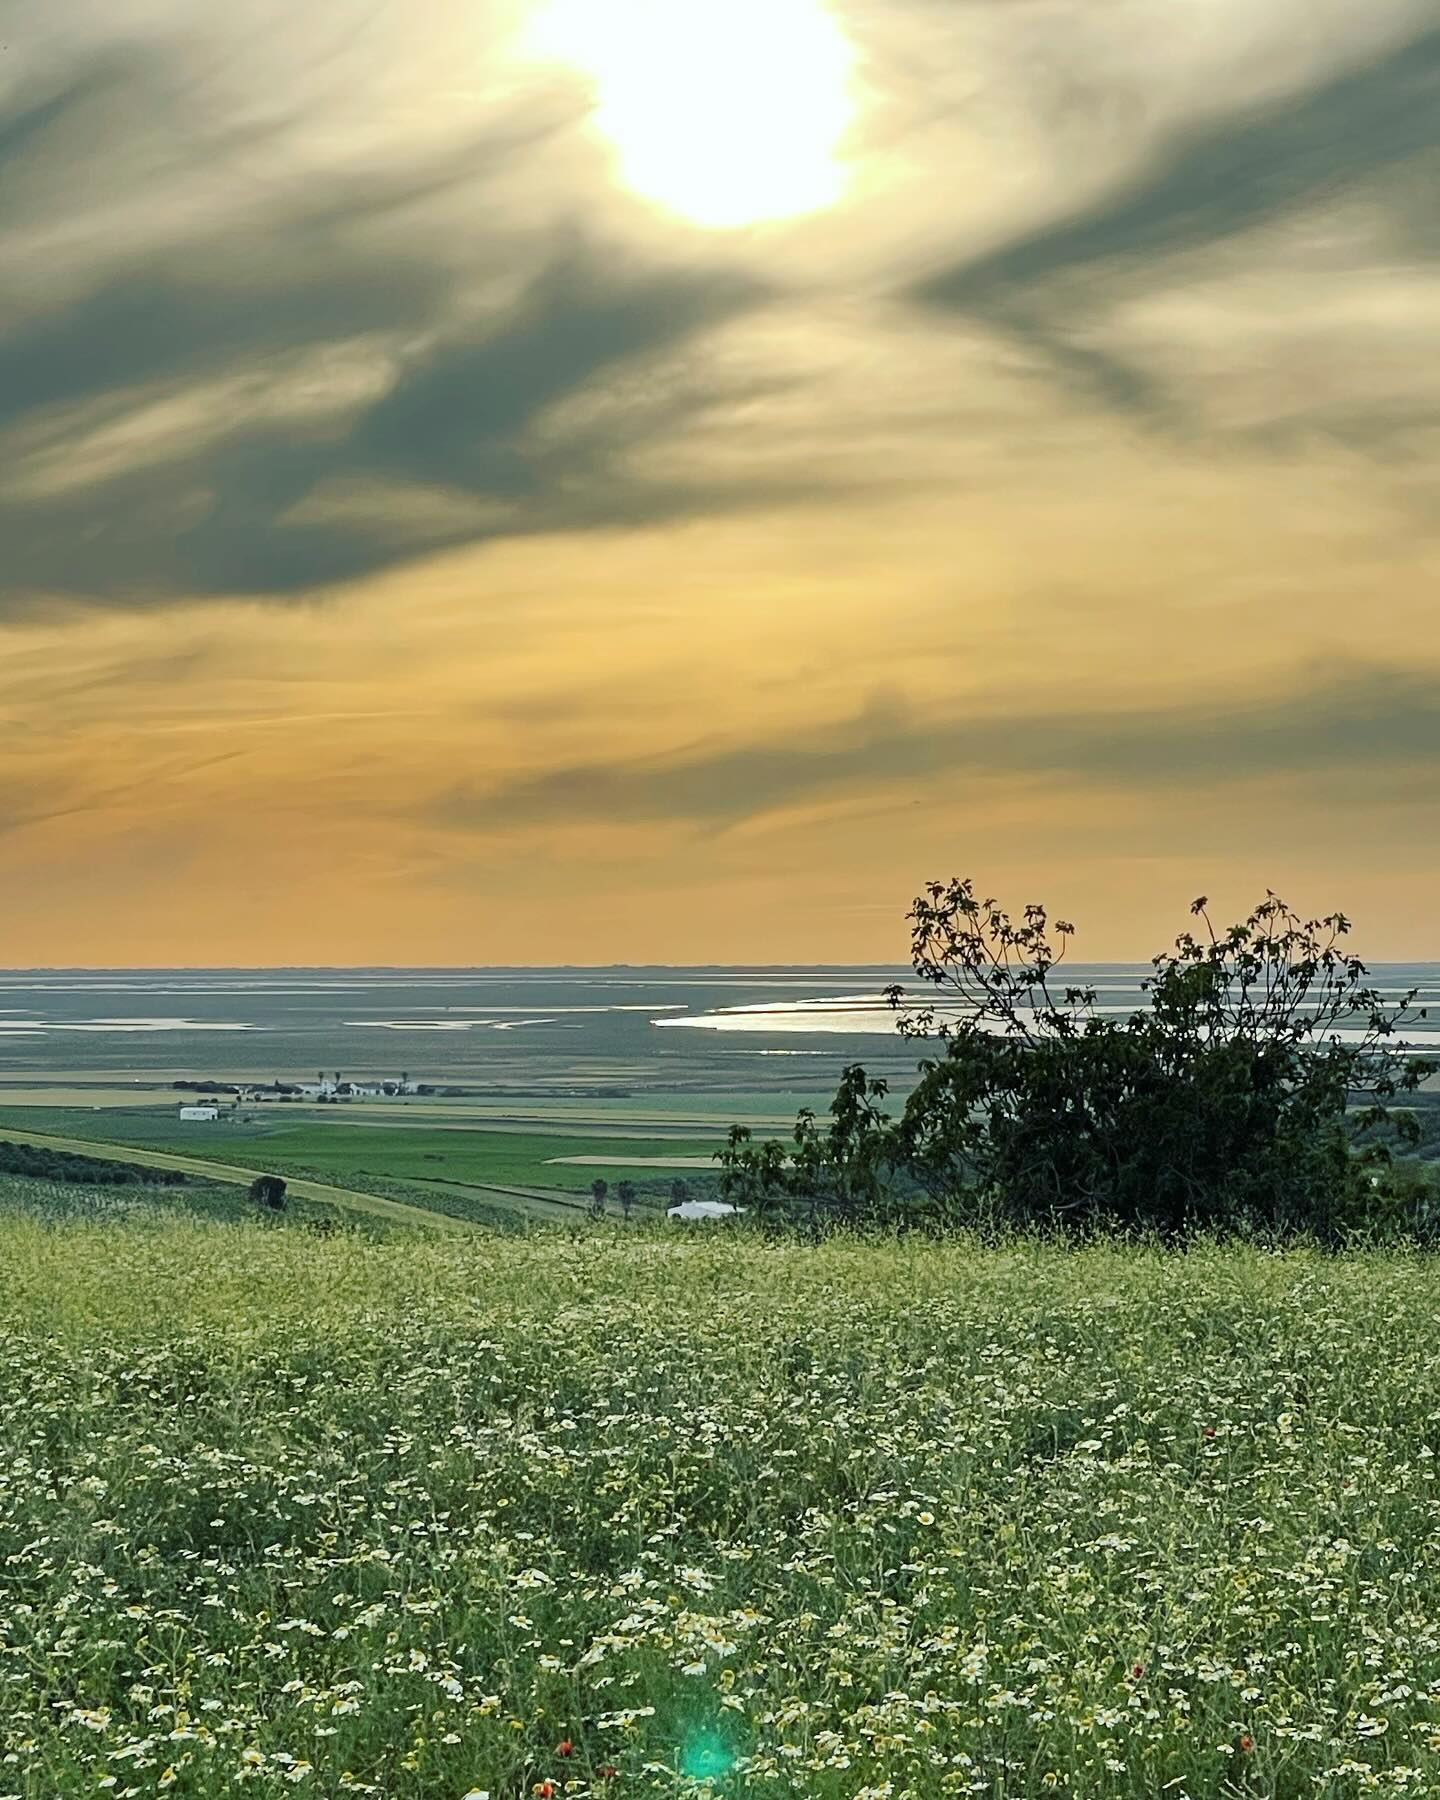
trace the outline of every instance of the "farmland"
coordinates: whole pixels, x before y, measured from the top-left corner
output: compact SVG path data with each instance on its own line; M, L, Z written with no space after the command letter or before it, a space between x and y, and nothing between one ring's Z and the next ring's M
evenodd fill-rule
M641 1208L662 1206L676 1172L696 1186L710 1179L705 1169L721 1135L635 1135L622 1127L576 1135L561 1124L549 1130L495 1123L473 1127L454 1115L444 1122L396 1115L382 1121L353 1124L346 1114L320 1109L311 1117L286 1109L255 1110L247 1120L183 1126L171 1112L149 1107L128 1108L0 1107L0 1136L30 1134L56 1143L110 1145L143 1161L147 1152L203 1169L207 1163L273 1170L289 1179L306 1178L485 1223L531 1218L561 1220L582 1205L595 1176L614 1182L633 1174ZM662 1164L698 1158L702 1167L670 1170ZM604 1163L570 1163L559 1158L601 1156Z
M472 1226L567 1222L584 1210L592 1180L634 1183L638 1213L659 1211L677 1178L701 1194L715 1181L712 1158L732 1121L786 1137L801 1106L825 1115L842 1067L857 1060L886 1081L897 1105L914 1084L916 1052L897 1038L890 1009L873 1002L902 969L865 969L353 970L16 971L0 982L0 1133L109 1147L116 1156L181 1158L216 1171L262 1171L335 1188ZM322 1105L294 1098L225 1106L217 1124L180 1124L176 1104L206 1082L233 1091L238 1083L314 1083L325 1070L371 1082L409 1072L405 1097ZM1111 1007L1141 1001L1140 970L1092 969ZM1424 980L1437 996L1433 970L1393 969L1392 984ZM1434 1104L1426 1110L1424 1155L1440 1153Z
M176 1218L234 1223L253 1215L255 1208L234 1186L197 1180L180 1185L123 1184L102 1186L0 1174L0 1220L23 1216L52 1224L74 1220L113 1223L158 1223ZM307 1201L296 1199L291 1221L308 1220L319 1212Z
M321 1792L461 1800L463 1795L757 1793L857 1796L1433 1793L1440 1780L1440 1502L1436 1494L1439 1273L1406 1255L944 1247L833 1242L817 1248L633 1227L504 1238L333 1237L156 1215L148 1225L0 1220L0 1274L8 1300L0 1411L4 1792L24 1796Z

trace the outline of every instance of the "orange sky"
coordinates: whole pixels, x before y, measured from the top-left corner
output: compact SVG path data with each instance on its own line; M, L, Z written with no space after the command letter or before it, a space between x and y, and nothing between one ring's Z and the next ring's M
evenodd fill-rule
M280 34L276 7L57 0L0 87L0 252L16 280L0 317L0 841L8 897L3 964L465 963L903 959L908 900L926 878L963 873L1016 906L1039 898L1078 923L1078 958L1146 957L1171 939L1198 891L1233 915L1273 886L1305 912L1345 908L1368 957L1438 956L1440 289L1430 212L1440 150L1440 35L1423 5L1181 0L732 5L722 19L696 0L688 37L624 0L599 40L562 7L440 5L423 35L403 10L320 3Z

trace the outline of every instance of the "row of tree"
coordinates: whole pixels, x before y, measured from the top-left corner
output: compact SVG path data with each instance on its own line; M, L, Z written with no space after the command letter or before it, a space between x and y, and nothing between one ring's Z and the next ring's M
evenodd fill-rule
M1177 1241L1198 1232L1250 1231L1334 1242L1374 1229L1440 1238L1440 1200L1426 1170L1400 1156L1420 1136L1414 1111L1398 1104L1434 1067L1397 1047L1402 1028L1423 1016L1413 991L1388 1003L1342 944L1351 927L1342 913L1304 921L1271 892L1244 922L1216 932L1203 898L1191 908L1199 929L1183 932L1142 984L1146 1002L1127 1018L1099 1011L1093 986L1062 984L1058 971L1074 928L1031 905L1018 922L964 879L930 884L911 909L913 969L935 999L917 1010L898 987L887 991L903 1035L935 1046L899 1113L886 1109L886 1085L857 1065L846 1068L825 1124L802 1110L790 1143L754 1141L746 1128L733 1127L721 1158L723 1192L763 1221L1050 1229L1139 1232Z
M58 1182L88 1185L133 1185L166 1186L183 1185L188 1177L181 1171L149 1167L118 1160L103 1159L42 1146L0 1140L0 1173Z
M609 1182L601 1177L591 1182L589 1214L593 1219L605 1216L611 1190ZM639 1191L633 1181L625 1179L617 1182L614 1193L624 1219L630 1220ZM677 1178L670 1185L670 1203L674 1205L683 1204L690 1196L689 1185L682 1179Z

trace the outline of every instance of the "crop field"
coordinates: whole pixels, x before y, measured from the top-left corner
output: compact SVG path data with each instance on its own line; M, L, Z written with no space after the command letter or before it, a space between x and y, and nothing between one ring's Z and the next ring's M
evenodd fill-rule
M529 1129L475 1128L397 1118L377 1124L354 1124L342 1116L294 1117L287 1112L257 1110L253 1122L181 1125L173 1113L159 1114L153 1109L0 1108L0 1131L24 1130L250 1166L261 1164L283 1175L309 1175L363 1189L387 1182L533 1186L583 1193L597 1174L612 1182L626 1176L625 1157L635 1158L635 1174L657 1195L673 1177L647 1165L652 1158L709 1158L722 1140L722 1133L681 1137ZM604 1168L564 1163L555 1159L589 1154L608 1158ZM694 1180L698 1171L685 1170L686 1179Z
M407 1800L544 1795L814 1795L829 1800L927 1800L934 1795L1312 1796L1440 1791L1440 1270L1419 1256L1201 1249L1185 1256L1134 1249L763 1243L740 1232L607 1227L515 1237L330 1237L152 1213L146 1226L19 1212L0 1218L0 1792L8 1796L356 1794Z
M109 1223L169 1220L177 1216L233 1223L254 1216L255 1204L234 1187L196 1179L177 1186L128 1185L95 1187L64 1181L0 1174L0 1221L19 1215L47 1221L80 1220ZM318 1216L322 1210L298 1199L290 1202L289 1222Z

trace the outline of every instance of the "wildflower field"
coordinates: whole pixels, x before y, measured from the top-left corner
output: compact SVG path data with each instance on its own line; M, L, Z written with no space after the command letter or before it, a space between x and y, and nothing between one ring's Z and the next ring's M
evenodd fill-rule
M398 1800L703 1794L921 1800L949 1794L1182 1796L1440 1793L1440 1265L1402 1254L1086 1249L834 1242L817 1247L645 1229L385 1241L156 1213L145 1219L0 1220L0 1796L376 1795Z

